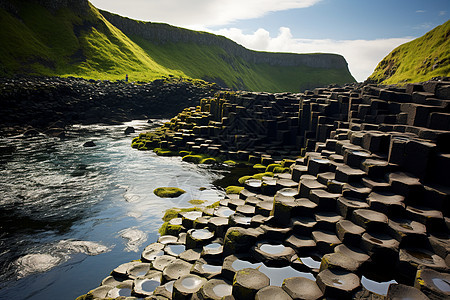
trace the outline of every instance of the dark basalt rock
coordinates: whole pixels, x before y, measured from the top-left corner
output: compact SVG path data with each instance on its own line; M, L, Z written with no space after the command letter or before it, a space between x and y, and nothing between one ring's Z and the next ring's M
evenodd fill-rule
M268 286L258 291L255 296L255 300L270 300L274 299L285 300L292 300L292 299L282 288L275 286Z
M87 141L89 142L85 142L83 145L83 147L94 147L97 145L92 141Z
M196 275L189 274L181 277L174 282L173 287L172 299L176 300L189 299L196 293L197 293L206 282L206 279Z
M418 289L426 295L431 299L448 299L450 296L450 274L446 273L439 272L431 269L425 268L421 268L417 271L414 283L414 287Z
M231 296L232 294L232 287L231 283L222 279L211 279L203 285L201 289L198 293L202 296L199 297L202 299L219 300L224 298L222 297Z
M323 298L323 293L314 281L306 278L300 277L294 277L292 278L288 278L284 280L282 287L286 292L292 299L307 300L314 300Z
M126 134L136 133L135 132L135 131L134 127L130 127L132 126L128 127L127 127L124 132Z
M295 253L293 249L285 246L281 244L273 244L266 242L259 242L252 248L255 258L259 261L264 262L268 266L273 266L280 267L289 265L291 259Z
M419 289L432 298L445 299L448 287L447 277L450 255L448 202L450 193L442 184L450 166L448 132L413 126L415 116L407 116L400 103L406 101L404 88L381 88L374 86L349 86L342 88L325 88L298 94L219 93L216 97L202 100L199 107L186 108L161 129L170 133L157 145L175 152L202 154L235 160L245 160L258 165L250 174L274 170L275 176L248 180L243 190L237 187L221 200L218 207L179 216L172 225L181 227L179 236L161 236L157 243L147 246L142 255L142 263L126 264L118 267L104 282L98 293L103 297L125 282L124 288L140 279L137 275L141 267L151 266L144 275L148 279L164 275L163 281L172 279L165 287L159 286L152 297L173 297L170 287L182 270L171 268L179 263L192 266L188 273L211 279L203 287L179 296L194 299L244 299L285 297L296 299L382 299L391 283L387 298L421 296ZM404 290L395 281L418 287ZM428 114L420 111L422 126L425 118L432 119ZM224 288L220 296L213 289L219 285ZM305 157L286 161L287 155ZM302 277L292 279L288 276L304 276L317 282ZM444 104L443 100L436 99L431 102ZM225 282L221 278L234 282L232 286ZM268 286L282 285L282 289Z
M258 291L268 286L270 282L269 278L264 274L257 270L249 268L240 270L236 273L233 282L233 286L232 293L236 300L242 300L253 299Z
M317 284L324 294L338 299L351 299L354 293L360 286L360 281L359 277L355 274L347 271L334 270L326 269L318 274L317 279Z
M388 300L405 299L425 300L429 300L429 298L419 290L413 287L401 284L391 284L389 287L388 292L386 298Z

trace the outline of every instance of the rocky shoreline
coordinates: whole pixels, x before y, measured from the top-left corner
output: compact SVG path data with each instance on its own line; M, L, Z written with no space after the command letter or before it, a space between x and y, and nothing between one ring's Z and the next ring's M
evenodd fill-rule
M15 77L11 78L0 78L0 136L10 136L24 133L31 135L42 133L52 136L63 136L65 127L75 124L93 124L97 123L118 124L135 119L142 119L170 117L187 107L194 105L202 98L212 96L219 90L217 86L203 81L183 79L172 77L147 83L142 82L104 81L89 80L77 78L43 77Z
M217 205L199 211L181 212L167 224L166 234L144 249L139 260L119 265L98 287L77 299L137 299L358 299L445 299L450 297L450 126L450 81L436 80L420 84L411 84L404 87L384 87L373 85L351 85L340 88L321 88L299 94L281 94L226 92L201 100L198 106L185 109L154 133L142 134L133 140L133 147L139 150L153 150L161 155L179 155L186 161L236 163L251 164L255 172L239 181Z

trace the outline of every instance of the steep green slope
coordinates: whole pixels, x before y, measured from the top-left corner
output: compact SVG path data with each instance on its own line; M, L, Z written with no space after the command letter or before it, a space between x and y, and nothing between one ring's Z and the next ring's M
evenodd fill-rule
M249 50L224 37L208 33L189 30L165 24L137 21L106 12L101 11L105 18L122 31L147 52L156 62L169 68L179 70L192 78L199 78L237 89L244 89L256 91L261 90L274 92L287 91L297 91L333 83L341 84L355 81L348 69L345 59L341 55L327 54L303 54L258 52Z
M0 76L8 76L16 74L26 74L55 76L72 76L97 79L124 79L126 73L132 81L148 81L170 75L207 80L227 87L257 91L261 90L274 92L289 91L293 92L334 83L340 84L354 81L342 56L331 54L295 54L258 52L249 50L224 37L202 32L194 31L163 24L136 21L96 9L86 0L0 0Z
M437 76L450 76L450 20L445 23L435 28L421 37L400 46L395 49L379 63L374 72L368 79L377 83L390 84L409 82L422 82Z
M182 72L171 70L158 64L149 57L146 52L134 43L119 30L113 26L92 6L88 2L86 8L78 11L64 7L58 9L53 12L37 3L29 1L9 1L12 7L9 11L0 8L0 40L2 44L0 48L0 75L25 74L77 76L100 79L123 79L126 73L132 78L143 80L152 80L170 74L185 76Z

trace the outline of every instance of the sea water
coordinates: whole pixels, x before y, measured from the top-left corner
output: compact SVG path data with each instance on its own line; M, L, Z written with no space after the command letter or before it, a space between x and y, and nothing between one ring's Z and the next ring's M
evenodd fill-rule
M17 137L0 139L0 146L14 146L17 150L10 155L0 155L0 270L0 299L73 299L98 286L103 278L107 277L114 268L123 263L140 258L140 253L145 246L156 241L158 237L157 229L163 224L161 218L166 209L173 207L190 207L189 200L196 199L207 200L206 205L221 199L223 192L214 187L212 182L223 176L207 167L182 162L180 157L159 157L151 151L138 151L130 147L132 137L157 126L158 122L150 124L144 121L134 121L123 125L112 126L108 125L74 126L67 131L67 137L63 139L40 136L29 138ZM172 186L184 189L187 193L175 199L159 198L153 194L153 189L163 186ZM127 126L133 126L138 132L128 137L123 133ZM97 145L91 148L83 147L85 141L93 141Z

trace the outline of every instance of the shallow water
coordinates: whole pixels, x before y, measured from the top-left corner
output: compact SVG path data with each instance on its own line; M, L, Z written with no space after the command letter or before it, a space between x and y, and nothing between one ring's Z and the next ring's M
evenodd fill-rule
M122 133L128 125L135 127L138 133L148 130L152 126L143 121L135 121L121 126L76 126L71 129L64 140L42 137L24 139L20 138L0 139L0 145L14 145L18 150L11 155L0 157L0 282L0 299L73 299L96 287L118 265L139 258L144 247L158 239L157 231L162 223L161 217L166 209L173 207L191 207L188 201L194 199L208 200L207 205L219 200L223 193L215 188L212 183L223 176L208 168L183 162L179 157L158 157L152 152L140 152L130 147L131 137ZM154 189L162 186L174 186L184 189L187 193L175 199L162 199L153 194ZM92 148L83 148L83 142L93 140L97 146Z

